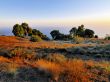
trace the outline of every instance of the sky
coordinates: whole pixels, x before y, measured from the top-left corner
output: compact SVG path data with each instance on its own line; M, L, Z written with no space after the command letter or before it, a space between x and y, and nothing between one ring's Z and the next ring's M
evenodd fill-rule
M26 22L32 27L40 30L47 34L53 29L58 29L62 32L64 33L68 33L68 32L72 27L76 26L76 27L82 24L86 25L85 26L85 28L89 28L95 30L96 34L97 34L101 37L105 36L106 34L110 34L110 0L0 0L0 33L4 33L4 32L8 34L11 30L14 24L19 23Z

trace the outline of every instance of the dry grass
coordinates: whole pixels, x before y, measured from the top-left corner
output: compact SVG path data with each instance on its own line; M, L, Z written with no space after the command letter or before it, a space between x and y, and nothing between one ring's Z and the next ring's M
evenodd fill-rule
M57 63L61 63L67 60L67 58L62 54L55 53L53 54L49 54L45 59L49 60L47 61L52 61Z
M34 67L36 67L40 69L40 70L44 70L45 72L50 73L52 77L51 78L57 81L60 80L58 81L65 82L74 82L72 81L77 82L90 82L88 72L87 74L87 69L86 69L83 61L81 60L72 60L65 62L64 62L60 64L55 62L51 62L46 60L42 60L42 59L34 63Z
M77 43L78 45L80 43L84 43L85 39L84 41L84 38L76 36L73 38L73 42Z
M52 79L57 80L58 80L58 78L62 71L62 69L60 65L55 63L44 60L40 60L36 62L35 61L35 65L41 70L44 70L45 72L50 73Z
M2 58L2 60L0 60L0 72L4 72L12 74L15 74L17 71L18 66L19 68L18 64L15 63L9 60L8 62ZM8 60L8 59L7 58L7 60Z
M12 62L10 60L4 57L0 56L0 60L1 64L3 62Z
M17 46L23 47L26 48L53 48L51 49L60 48L65 48L77 46L93 46L95 45L83 44L77 44L63 43L62 45L58 43L52 41L48 41L36 42L30 42L29 40L17 37L11 36L0 36L0 47L8 49L13 48Z
M64 71L64 72L66 76L64 79L66 82L74 82L72 81L77 82L90 82L89 77L90 79L88 71L85 66L84 63L84 61L80 60L75 60L77 59L73 60L69 60L68 62L64 62L63 65L64 69L63 67Z
M7 59L2 57L0 57L0 70L4 71L10 73L8 72L16 74L17 72L18 66L19 68L22 67L31 67L35 69L39 69L39 71L43 71L45 75L50 76L49 78L52 80L63 82L91 82L93 81L94 82L94 79L101 80L101 81L105 80L108 81L107 77L106 77L110 71L109 71L110 63L108 62L96 62L91 60L89 61L85 61L77 59L69 60L65 61L61 63L55 62L55 61L53 62L46 60L43 59L32 61L33 62L29 61L16 57L11 59ZM109 72L105 72L104 72L104 70L107 71ZM98 75L101 73L103 75ZM103 70L101 69L104 68ZM91 79L92 77L92 81ZM25 75L25 72L24 73Z
M74 82L72 81L77 82L93 82L97 80L101 81L105 81L108 82L108 75L110 74L109 71L110 71L109 68L110 70L109 66L110 68L110 63L106 62L96 62L91 60L89 61L85 61L77 59L65 61L61 63L53 62L52 62L45 60L41 59L41 60L34 62L31 66L33 65L35 68L38 68L46 73L50 74L52 79L57 81L64 82Z
M21 67L31 67L33 69L39 69L39 71L44 71L44 72L47 76L49 75L51 79L56 81L59 82L89 82L94 81L92 82L99 80L99 82L101 81L105 81L108 82L108 79L107 79L110 74L110 64L109 62L101 61L103 62L98 62L91 60L87 61L76 59L71 60L67 59L65 59L64 56L58 56L62 54L59 54L55 53L51 56L50 54L50 59L53 58L57 59L54 61L51 61L47 59L33 60L28 60L22 57L19 57L19 55L22 55L26 53L26 49L45 48L53 48L51 49L60 48L66 48L80 46L93 46L95 45L81 44L75 44L65 43L61 44L54 42L50 41L34 42L35 43L28 41L28 40L16 37L8 36L0 36L0 48L3 48L11 50L14 49L13 52L13 54L17 55L14 57L9 59L4 57L0 57L0 71L3 71L13 73L17 73L17 69ZM16 46L22 47L24 49L15 49ZM56 61L56 60L61 61L60 63ZM25 75L25 72L22 73ZM64 58L64 60L63 62L62 60ZM30 53L28 54L33 54L31 53Z
M9 61L13 62L14 60L14 63L6 63L4 64L6 65L0 66L4 68L1 70L5 69L11 72L12 73L14 72L15 74L16 70L18 64L19 66L19 67L24 65L25 66L30 65L31 67L38 68L40 70L45 72L45 73L50 75L52 77L50 78L54 80L58 80L62 81L65 80L65 82L73 82L73 80L76 82L81 82L79 81L84 82L89 82L89 79L86 73L84 72L87 72L86 68L84 66L84 62L81 60L71 60L67 62L63 62L60 64L55 62L51 62L46 60L40 59L42 60L34 61L33 63L29 62L31 63L27 62L30 64L26 64L26 61L24 64L24 61L22 59L18 58L14 58ZM6 59L4 60L3 57L0 61L3 61L1 62L5 61Z

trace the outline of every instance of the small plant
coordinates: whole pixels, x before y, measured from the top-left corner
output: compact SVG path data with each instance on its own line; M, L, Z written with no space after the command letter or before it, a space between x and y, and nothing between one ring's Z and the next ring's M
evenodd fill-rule
M9 72L14 75L16 75L17 71L18 65L14 63L10 63L9 65L8 63L8 72Z
M59 76L63 70L61 70L61 66L59 64L45 60L41 60L43 59L37 61L37 63L36 61L34 65L36 65L39 69L40 70L44 70L45 73L49 75L50 75L50 79L57 81L58 81Z
M106 37L105 40L110 40L110 36L108 37Z
M94 38L98 38L98 35L95 35Z
M13 76L14 76L18 73L17 72L18 65L14 63L9 63L3 62L5 63L0 63L0 71L3 72L10 74Z
M61 62L62 62L66 61L66 57L64 55L60 54L49 54L46 58L47 60L60 63Z
M84 38L78 36L74 36L76 37L73 37L73 42L78 43L76 44L83 43L84 42Z
M25 54L25 53L24 49L23 49L19 47L12 49L10 53L11 57L15 57L16 56L20 57L21 55Z
M72 81L77 82L90 82L89 77L90 79L89 75L89 71L88 73L87 70L85 66L83 61L81 60L73 59L75 60L69 60L68 62L64 62L64 64L61 64L64 66L63 71L64 69L63 73L65 77L63 79L67 82L74 82Z
M22 57L24 59L33 59L35 57L34 53L35 55L34 51L24 48L18 47L13 49L12 49L10 53L11 57Z
M38 36L37 35L33 35L30 40L30 41L35 42L39 42L43 40Z
M110 35L107 34L105 38L105 40L110 40Z

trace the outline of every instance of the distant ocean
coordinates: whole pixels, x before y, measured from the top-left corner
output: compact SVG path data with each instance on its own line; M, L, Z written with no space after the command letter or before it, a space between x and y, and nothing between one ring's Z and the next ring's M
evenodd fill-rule
M71 29L64 27L66 28L61 29L63 28L57 27L36 27L38 28L34 27L33 29L38 29L39 30L50 38L51 38L50 32L53 30L58 30L62 33L67 34L69 34L69 30ZM0 35L9 35L9 36L13 35L12 31L12 27L0 27Z
M2 27L0 27L0 35L10 35L8 36L13 35L12 32L12 28Z
M33 29L38 29L39 30L50 38L51 38L50 32L53 30L58 30L62 33L67 34L69 34L69 30L73 27L44 27L38 26L40 27L33 27ZM103 28L102 26L102 28L100 27L101 28L98 27L94 28L88 28L94 30L96 35L99 35L99 37L104 37L107 35L105 34L110 34L110 27ZM0 27L0 35L13 35L12 32L12 27Z

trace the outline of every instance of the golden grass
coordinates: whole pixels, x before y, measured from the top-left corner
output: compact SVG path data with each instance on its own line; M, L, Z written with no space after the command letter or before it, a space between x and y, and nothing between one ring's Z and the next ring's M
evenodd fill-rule
M17 46L23 47L26 48L53 48L51 49L60 48L66 48L78 46L93 46L95 45L83 44L77 44L63 43L62 45L58 43L52 41L48 41L34 42L30 42L29 40L18 37L10 36L0 36L0 47L8 49L13 48Z
M63 68L65 71L67 76L65 78L66 82L73 82L71 81L78 82L90 82L89 78L90 74L89 74L87 69L86 69L84 61L75 59L73 60L69 60L68 62L64 62L63 65L64 68Z
M45 70L43 71L48 72L52 74L52 78L54 78L54 80L58 80L60 78L64 80L66 81L64 82L74 82L72 81L77 82L90 82L89 79L89 77L87 73L87 69L86 69L83 61L81 60L72 60L65 62L64 62L60 64L55 62L51 62L46 60L41 60L43 59L39 60L34 63L34 67L36 67L40 69L41 70Z
M68 60L62 61L61 63L55 62L57 61L52 62L43 59L30 61L19 57L10 58L10 59L2 57L0 57L0 68L3 68L0 70L6 70L13 73L14 72L16 72L17 68L20 67L25 66L29 66L35 68L37 68L44 71L46 73L47 73L51 74L51 78L59 82L90 82L91 75L94 79L96 76L92 76L92 74L91 70L95 69L94 68L95 67L99 67L104 68L108 70L110 70L110 63L106 62L97 62L92 60L88 61L78 60L80 59ZM16 47L17 46L19 46L25 48L53 48L51 49L60 48L66 48L80 46L93 46L95 45L83 44L75 44L63 43L62 45L58 43L50 41L34 42L34 43L27 40L26 39L20 40L21 38L16 37L12 36L0 36L0 48L10 49L10 48L12 49ZM25 50L19 49L21 50L17 50L13 51L14 53L15 54L22 55ZM88 69L88 67L92 67L93 69ZM57 58L57 56L54 57ZM59 57L58 59L60 59Z
M9 59L2 57L0 57L0 71L3 72L14 73L18 70L17 69L19 66L14 62Z
M44 60L40 59L42 60L38 60L35 64L40 70L45 70L45 72L51 73L53 79L58 79L59 76L62 71L62 69L60 65L55 63Z
M4 57L0 56L0 62L12 62L10 60Z
M56 61L52 62L47 60L41 59L40 60L28 61L18 57L13 58L9 59L2 57L0 57L0 70L5 71L12 73L16 73L18 67L25 67L29 66L34 68L38 68L39 70L43 71L47 74L50 74L51 75L51 79L62 82L74 82L72 81L77 82L91 82L90 78L97 78L97 75L94 73L97 73L93 70L95 69L96 71L95 67L101 67L96 69L98 70L97 71L101 70L99 69L101 68L105 68L106 71L109 70L108 73L110 70L109 71L110 63L108 62L98 62L90 60L91 61L85 61L77 59L69 60L65 61L61 63L55 62ZM88 66L91 67L93 68L88 68Z

